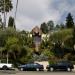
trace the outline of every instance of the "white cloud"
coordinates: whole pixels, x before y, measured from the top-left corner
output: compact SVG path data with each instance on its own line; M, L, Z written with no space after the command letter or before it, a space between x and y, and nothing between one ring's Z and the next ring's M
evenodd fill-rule
M31 30L31 27L33 27L35 23L33 20L27 17L22 16L18 18L16 22L17 26L16 27L21 30Z
M16 27L21 30L25 29L23 30L29 30L30 31L33 27L37 25L38 25L39 27L42 22L46 22L50 20L52 20L56 23L58 23L58 21L60 21L62 17L61 17L64 13L65 12L72 12L74 16L75 10L75 5L74 4L70 4L74 2L69 3L68 1L70 0L18 0L19 1L17 14L16 19ZM14 16L15 5L17 0L14 0L13 0L14 8L11 14L12 15ZM73 1L75 0L71 0Z

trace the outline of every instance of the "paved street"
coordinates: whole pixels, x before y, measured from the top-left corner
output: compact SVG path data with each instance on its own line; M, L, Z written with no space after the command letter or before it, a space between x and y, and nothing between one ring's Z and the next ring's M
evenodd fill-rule
M24 72L20 71L2 71L4 72L0 71L0 75L75 75L75 72L28 72L22 71Z

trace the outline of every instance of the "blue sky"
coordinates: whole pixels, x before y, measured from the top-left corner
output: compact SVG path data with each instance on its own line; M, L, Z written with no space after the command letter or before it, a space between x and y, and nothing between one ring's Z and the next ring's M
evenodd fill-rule
M39 25L44 22L48 22L49 20L53 20L55 24L60 23L65 23L65 19L68 13L71 12L73 16L75 22L75 0L18 0L19 1L18 5L18 9L16 19L16 25L17 29L31 31L33 27L37 26L41 26ZM14 0L13 1L14 8L13 9L8 15L9 17L10 15L14 16L15 5L17 0Z

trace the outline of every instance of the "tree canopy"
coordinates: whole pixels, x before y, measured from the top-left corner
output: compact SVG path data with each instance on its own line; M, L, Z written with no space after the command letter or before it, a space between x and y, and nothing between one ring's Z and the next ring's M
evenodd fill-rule
M53 30L54 28L54 22L52 20L47 22L48 30L49 31Z
M73 28L74 27L74 23L73 18L71 14L72 13L68 13L68 14L66 18L66 27L69 28Z
M15 25L14 18L10 16L9 19L8 23L8 27L16 28Z
M42 23L40 28L44 34L48 33L48 27L46 23L44 23L46 22Z
M5 12L7 12L11 11L13 7L12 4L12 0L5 0ZM0 0L0 12L4 13L4 0Z

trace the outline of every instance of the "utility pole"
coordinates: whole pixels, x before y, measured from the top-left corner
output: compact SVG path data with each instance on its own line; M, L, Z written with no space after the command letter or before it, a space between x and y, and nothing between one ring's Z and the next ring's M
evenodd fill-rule
M15 25L16 16L18 5L18 0L16 2L16 8L14 17L14 21L13 26Z
M4 15L4 20L3 29L5 29L6 23L6 17L5 8L6 10L5 0L4 1L4 13L3 11Z
M16 19L16 15L18 6L18 0L17 0L16 7L15 15L15 19Z

